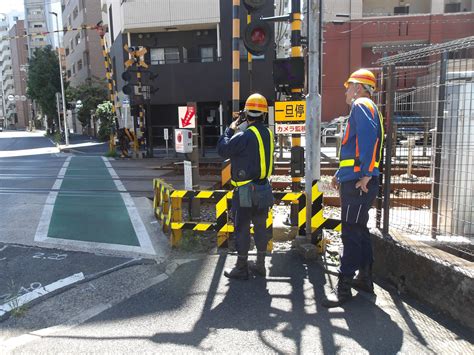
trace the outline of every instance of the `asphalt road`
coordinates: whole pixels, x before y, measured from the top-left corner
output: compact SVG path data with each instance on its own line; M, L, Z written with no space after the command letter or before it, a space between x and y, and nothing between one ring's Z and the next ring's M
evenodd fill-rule
M373 299L366 295L357 295L353 301L343 307L330 310L324 309L320 303L325 292L329 292L327 278L319 264L305 262L294 251L284 251L266 259L270 272L267 279L258 278L247 281L229 281L222 275L224 267L232 266L236 258L225 255L206 256L182 265L167 279L111 307L81 324L52 328L31 338L25 343L18 342L12 350L16 353L46 353L50 354L71 353L174 353L280 353L284 354L345 353L374 353L378 354L417 353L421 354L444 353L472 353L472 334L414 302L377 287L378 298Z
M0 316L2 316L5 306L15 297L24 295L44 288L60 280L67 280L68 283L63 286L69 286L69 280L73 275L82 274L80 281L93 278L106 271L125 265L133 259L129 258L113 257L106 257L89 253L85 253L35 247L3 244L0 243Z

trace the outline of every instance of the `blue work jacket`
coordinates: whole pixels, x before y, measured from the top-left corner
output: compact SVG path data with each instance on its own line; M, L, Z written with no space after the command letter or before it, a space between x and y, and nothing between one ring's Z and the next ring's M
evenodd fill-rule
M344 133L340 151L340 163L336 176L339 182L357 180L365 176L380 176L379 167L381 156L381 151L383 144L383 119L374 102L368 98L363 97L357 99L352 103L350 115Z

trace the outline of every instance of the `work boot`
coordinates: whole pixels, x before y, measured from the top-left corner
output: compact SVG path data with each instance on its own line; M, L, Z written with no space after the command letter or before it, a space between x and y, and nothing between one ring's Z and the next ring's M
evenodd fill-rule
M352 277L343 276L342 274L339 274L338 284L331 294L326 299L322 301L322 305L327 308L332 308L337 307L347 302L352 299L351 286Z
M257 253L257 257L256 262L250 261L249 264L249 268L255 275L265 277L266 275L265 260L266 252L262 252L258 251Z
M233 279L248 280L249 276L248 263L247 261L248 257L247 255L238 255L238 257L236 265L233 269L224 271L224 275L228 278Z
M352 282L352 287L358 290L359 290L374 294L374 288L372 278L372 266L373 265L369 264L360 269L358 274Z

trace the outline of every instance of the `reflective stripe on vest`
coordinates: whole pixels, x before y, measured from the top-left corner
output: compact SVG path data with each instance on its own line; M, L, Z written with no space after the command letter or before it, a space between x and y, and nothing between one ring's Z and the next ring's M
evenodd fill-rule
M273 169L273 154L274 148L273 135L270 129L268 129L270 140L270 161L267 170L267 166L265 156L265 150L260 132L258 130L255 126L250 126L248 129L252 131L255 135L257 139L259 148L260 166L260 171L261 171L259 179L261 180L266 178L270 176ZM251 182L253 180L249 180L236 182L232 180L231 184L236 187L245 185Z
M356 159L345 159L341 161L340 160L339 166L340 168L345 167L361 166L360 165L360 163L356 165ZM379 166L380 161L378 161L374 163L374 167L378 168Z

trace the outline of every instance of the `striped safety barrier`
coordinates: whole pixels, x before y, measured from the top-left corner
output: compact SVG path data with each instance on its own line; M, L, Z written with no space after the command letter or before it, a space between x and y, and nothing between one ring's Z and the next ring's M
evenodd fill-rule
M224 247L234 228L229 215L230 207L230 201L234 192L225 190L205 191L174 190L172 186L160 179L154 179L154 201L153 206L155 215L162 223L164 232L171 232L170 242L173 247L179 245L183 230L190 230L200 232L217 232L217 247ZM324 251L324 245L318 236L323 229L332 229L340 232L341 226L340 221L323 217L322 194L319 190L317 184L314 183L312 193L312 217L311 221L312 235L320 252ZM183 221L182 204L184 199L190 200L195 198L210 200L215 206L216 220L212 222L208 221ZM298 227L301 234L306 222L306 195L302 192L273 192L276 203L294 204L298 205ZM273 216L271 208L266 221L267 233L270 237L267 248L270 252L273 248L272 234L273 224ZM251 233L255 232L252 227Z

